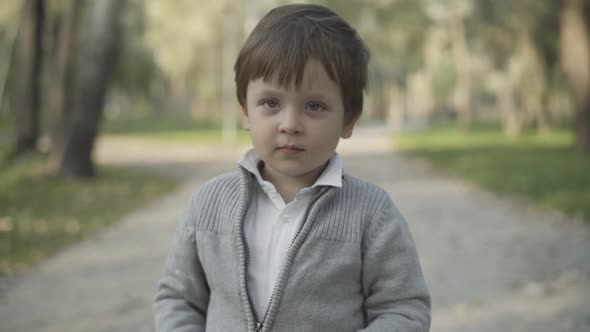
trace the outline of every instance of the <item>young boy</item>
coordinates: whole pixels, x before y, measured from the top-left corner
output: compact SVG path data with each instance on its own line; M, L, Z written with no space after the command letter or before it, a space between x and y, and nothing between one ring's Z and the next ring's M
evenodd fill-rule
M260 21L245 43L235 65L237 93L243 112L243 126L250 132L253 146L240 160L237 172L216 177L205 184L194 194L179 224L154 303L155 321L159 332L178 331L380 331L427 332L430 324L430 299L408 226L383 189L343 173L342 160L335 150L340 138L349 138L362 111L369 53L354 29L330 9L316 5L288 5L273 9Z

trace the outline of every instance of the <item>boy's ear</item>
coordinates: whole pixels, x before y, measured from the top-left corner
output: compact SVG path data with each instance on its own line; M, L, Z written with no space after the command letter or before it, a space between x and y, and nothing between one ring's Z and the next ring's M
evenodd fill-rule
M241 108L242 118L242 127L247 131L251 130L250 129L249 119L248 116L247 111L245 108Z
M346 123L344 123L343 128L341 135L342 138L346 139L351 137L353 132L354 126L359 118L360 118L360 113L356 115Z

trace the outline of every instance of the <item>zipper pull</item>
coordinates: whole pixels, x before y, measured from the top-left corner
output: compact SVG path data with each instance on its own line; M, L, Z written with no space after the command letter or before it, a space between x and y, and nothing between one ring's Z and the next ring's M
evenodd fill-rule
M263 323L262 322L258 322L256 323L255 332L259 332L261 331L263 327Z

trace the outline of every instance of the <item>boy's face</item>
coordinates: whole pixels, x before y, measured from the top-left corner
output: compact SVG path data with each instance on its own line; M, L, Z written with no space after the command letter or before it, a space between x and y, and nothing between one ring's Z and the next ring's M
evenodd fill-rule
M254 149L265 163L263 174L270 175L270 178L300 181L307 186L312 184L321 173L326 163L333 155L340 138L347 138L351 136L356 119L344 124L344 109L339 85L330 79L321 63L310 59L305 68L303 78L300 88L296 89L294 84L289 85L288 89L281 88L278 84L260 79L250 81L247 89L246 100L247 109L243 111L243 127L250 132Z

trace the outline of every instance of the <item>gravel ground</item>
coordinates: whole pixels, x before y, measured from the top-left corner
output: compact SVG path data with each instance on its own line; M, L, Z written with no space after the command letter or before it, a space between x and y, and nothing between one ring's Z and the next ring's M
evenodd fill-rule
M344 157L346 172L369 180L386 188L411 226L433 298L433 332L491 331L590 332L590 225L556 212L534 208L524 200L511 197L499 197L436 171L420 160L412 159L393 152L385 140L383 129L359 129L351 140L343 141L338 149ZM149 143L136 140L106 139L101 141L97 154L101 160L163 173L181 179L183 184L177 191L131 214L105 232L69 247L42 264L4 285L0 295L0 331L54 332L153 331L150 305L176 221L190 194L205 178L234 169L234 163L245 147L209 148L190 145Z

